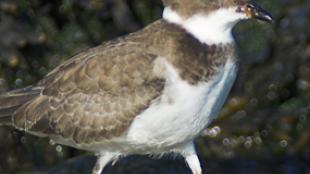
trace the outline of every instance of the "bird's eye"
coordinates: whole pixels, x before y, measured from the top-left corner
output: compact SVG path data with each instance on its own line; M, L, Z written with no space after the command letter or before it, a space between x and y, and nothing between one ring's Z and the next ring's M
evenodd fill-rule
M243 5L242 7L238 7L236 10L237 13L241 13L245 12L245 7Z

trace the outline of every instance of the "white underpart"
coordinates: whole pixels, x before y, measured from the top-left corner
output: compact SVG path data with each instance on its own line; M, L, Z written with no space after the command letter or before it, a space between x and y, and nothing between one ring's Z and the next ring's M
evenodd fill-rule
M176 145L187 143L197 136L212 120L219 112L231 88L236 76L236 64L229 59L224 66L219 69L219 73L212 79L194 86L183 80L179 76L177 70L163 59L159 58L159 61L165 64L166 68L167 82L161 98L157 100L145 111L136 117L129 130L127 136L127 140L129 144L133 144L138 148L144 148L151 147L160 151L164 150L160 148L170 148Z
M243 19L247 18L245 14L236 12L237 7L225 8L220 9L210 13L208 15L202 14L197 14L193 16L186 19L181 16L170 8L166 7L163 14L163 18L169 22L177 24L181 26L203 43L210 44L217 44L222 43L224 44L233 42L232 30L236 23Z

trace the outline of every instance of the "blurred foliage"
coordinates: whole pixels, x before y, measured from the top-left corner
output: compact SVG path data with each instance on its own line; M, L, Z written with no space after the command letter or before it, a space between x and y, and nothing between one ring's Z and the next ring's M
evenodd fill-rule
M245 173L310 173L309 166L304 164L310 164L310 1L304 0L260 0L259 2L275 16L275 22L271 25L250 21L243 22L236 27L235 34L240 48L241 66L238 79L230 96L218 119L204 132L205 136L196 140L202 161L212 161L205 164L212 173L220 173L236 163L241 168L247 165L255 164L257 171L253 172L246 171ZM29 85L35 83L56 66L72 56L90 47L96 46L102 42L130 32L135 31L160 17L162 9L161 0L52 0L0 0L0 92ZM57 145L53 142L45 139L40 139L9 128L0 129L0 173L32 173L46 170L84 152ZM130 173L118 168L120 172L114 173ZM119 166L128 166L126 162L122 162ZM140 164L146 164L145 159L141 159ZM270 167L259 167L270 164Z

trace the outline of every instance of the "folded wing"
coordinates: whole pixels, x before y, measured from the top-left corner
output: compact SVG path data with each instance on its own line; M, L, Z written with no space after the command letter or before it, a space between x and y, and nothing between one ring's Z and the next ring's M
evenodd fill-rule
M164 80L154 75L153 70L153 62L158 56L146 53L140 49L129 45L107 44L81 54L65 63L57 68L37 85L43 89L40 95L30 101L17 110L13 116L13 120L14 126L20 129L44 136L60 136L66 139L71 139L77 143L81 143L85 144L94 142L98 142L120 136L127 130L134 119L139 113L144 111L147 106L154 100L159 97L164 85Z

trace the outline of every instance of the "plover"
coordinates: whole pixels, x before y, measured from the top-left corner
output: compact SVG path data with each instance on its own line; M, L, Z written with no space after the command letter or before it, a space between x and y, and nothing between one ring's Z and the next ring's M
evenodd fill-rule
M233 28L239 21L252 18L256 18L265 21L272 21L271 16L264 10L256 4L243 0L163 0L164 5L163 18L158 20L138 31L105 43L75 56L56 68L35 85L26 88L5 93L0 96L0 122L37 136L51 138L57 143L93 152L99 157L93 170L93 174L100 174L106 164L123 156L135 154L142 154L159 155L167 153L177 153L184 157L193 174L201 174L202 170L196 152L193 141L210 123L218 114L235 80L238 67L238 59L236 55L234 40L231 33Z

